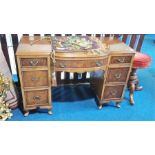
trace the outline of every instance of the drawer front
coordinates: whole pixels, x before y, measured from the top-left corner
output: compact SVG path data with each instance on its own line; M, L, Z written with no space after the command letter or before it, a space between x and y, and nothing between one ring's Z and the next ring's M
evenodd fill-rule
M58 68L81 68L85 67L85 62L81 60L77 60L79 61L75 60L76 61L71 60L56 60L56 62L55 66Z
M38 90L36 91L25 91L25 95L26 105L25 105L26 107L37 106L44 106L49 105L48 100L48 90Z
M106 57L105 59L101 59L91 60L85 61L86 65L87 68L92 67L99 67L103 66L107 64L108 60Z
M31 67L34 66L32 67L39 66L47 66L47 58L21 58L20 61L22 67Z
M120 85L116 86L106 86L104 90L104 93L103 100L106 99L110 100L111 99L120 99L122 96L124 88L124 85Z
M46 71L42 70L44 71L26 71L22 72L23 86L24 87L31 87L44 86L48 86L48 71L44 70Z
M126 82L126 81L128 74L130 68L128 67L125 67L121 68L110 68L108 69L107 78L106 82Z
M101 67L107 64L108 59L106 58L107 59L102 59L86 60L56 60L56 62L55 66L58 68L86 68L97 67Z
M116 64L127 63L131 63L132 57L133 56L112 56L110 62L110 64Z

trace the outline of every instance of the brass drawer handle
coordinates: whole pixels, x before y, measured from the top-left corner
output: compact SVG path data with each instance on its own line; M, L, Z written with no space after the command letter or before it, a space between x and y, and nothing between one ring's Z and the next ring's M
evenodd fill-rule
M34 96L33 99L36 100L40 100L41 99L40 96Z
M34 66L38 64L40 62L37 60L32 60L31 59L30 64Z
M122 58L118 58L117 61L121 63L124 63L125 61L125 57L120 57Z
M113 96L117 94L117 90L113 90L109 93Z
M116 79L120 79L121 77L121 73L117 73L114 75Z
M63 68L67 67L66 66L65 64L61 63L60 62L60 67Z
M97 60L96 64L98 67L102 66L102 63L98 61Z
M32 77L31 80L33 81L37 81L41 78L36 77Z

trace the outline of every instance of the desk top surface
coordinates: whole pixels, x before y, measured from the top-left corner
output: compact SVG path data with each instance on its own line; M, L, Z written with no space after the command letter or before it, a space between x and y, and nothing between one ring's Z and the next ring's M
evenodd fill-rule
M63 40L62 42L64 43L64 39L68 38L66 37L45 37L35 36L31 37L27 36L23 36L25 37L22 37L18 47L16 55L47 55L51 54L52 51L55 51L55 56L58 57L99 57L109 55L109 53L116 53L114 52L121 53L135 53L135 51L127 45L117 39L108 40L110 39L108 38L99 39L95 37L91 37L83 38L82 37L82 41L77 39L79 42L76 43L74 38L71 40L75 46L73 47L70 46L70 39L68 44L68 41L67 44L67 48L62 47L62 48L59 40ZM85 38L86 42L86 43L83 41ZM58 40L57 42L56 43L53 41ZM78 44L79 44L81 45L80 48ZM60 47L58 47L59 45L60 44ZM66 47L66 43L65 46ZM68 47L69 45L69 49Z

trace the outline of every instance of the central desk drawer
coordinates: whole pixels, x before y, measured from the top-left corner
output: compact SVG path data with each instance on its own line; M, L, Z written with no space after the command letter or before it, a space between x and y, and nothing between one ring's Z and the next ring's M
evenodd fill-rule
M44 106L49 105L48 96L48 90L37 90L33 91L25 91L25 95L26 105L27 107L38 106Z
M102 59L86 60L56 60L56 65L54 65L58 68L86 68L97 67L101 67L107 64L107 60L109 59L105 58L107 59Z
M106 82L125 82L127 78L128 74L130 68L128 67L124 67L120 68L110 68L108 69L107 78Z
M43 69L42 71L38 70L36 71L24 71L22 72L23 86L25 87L29 87L44 86L48 86L48 71L46 70L44 71Z
M43 66L47 66L47 58L21 58L20 61L22 67L33 67L31 66L35 67L36 65L36 67Z

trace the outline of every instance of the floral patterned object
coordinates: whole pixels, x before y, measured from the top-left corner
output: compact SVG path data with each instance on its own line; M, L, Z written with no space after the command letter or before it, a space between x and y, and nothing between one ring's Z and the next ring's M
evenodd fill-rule
M96 39L95 41L96 38L85 36L67 36L63 37L53 37L52 40L54 49L56 50L65 51L63 50L72 51L77 51L77 50L81 51L85 51L90 50L99 49L100 47L97 41Z
M7 95L6 95L8 90L10 89L10 83L9 79L2 74L0 72L0 121L3 120L5 120L12 117L14 115L11 113L11 109L9 109L9 104L4 101Z

